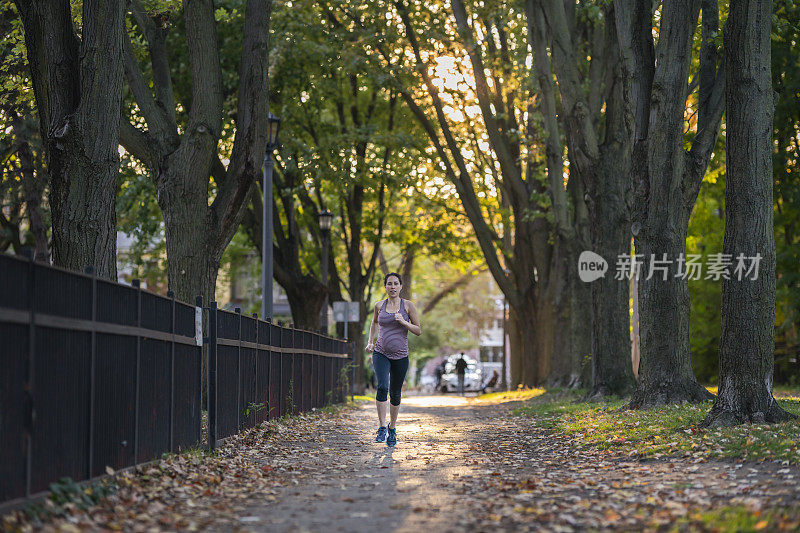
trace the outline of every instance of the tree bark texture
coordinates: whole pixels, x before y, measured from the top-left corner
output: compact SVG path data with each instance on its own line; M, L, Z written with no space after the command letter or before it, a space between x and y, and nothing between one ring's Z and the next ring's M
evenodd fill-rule
M631 361L629 302L629 285L626 280L615 279L614 266L617 256L630 254L630 222L626 200L628 187L625 182L629 171L630 157L626 150L606 148L602 152L604 156L598 161L596 177L597 185L593 189L593 194L589 203L592 250L610 262L609 270L605 275L590 284L592 296L592 385L588 396L596 398L613 395L622 396L630 394L636 386Z
M713 407L703 422L703 426L727 426L750 422L759 423L784 421L795 417L779 407L772 394L772 385L775 339L775 277L776 257L773 223L773 182L772 175L773 93L771 81L770 37L772 10L772 0L733 0L724 35L726 70L727 164L725 227L723 254L729 254L736 266L738 257L761 258L757 274L746 275L729 268L730 279L723 279L720 349L719 391Z
M714 38L718 24L718 8L716 0L680 0L664 4L660 13L659 44L655 49L652 32L654 23L651 3L634 0L624 0L615 4L620 63L624 77L625 101L627 105L626 128L634 143L631 157L632 221L635 249L644 263L638 283L640 342L639 382L630 404L632 408L650 407L675 402L704 400L713 397L696 380L690 367L688 280L678 272L679 258L684 257L689 218L718 134L724 103L724 75L721 67L717 70L717 53ZM689 150L684 149L684 120L693 35L701 5L703 12L703 42L700 58L699 103L697 132ZM655 270L651 277L649 268L653 259L667 261L667 275Z
M122 128L121 143L131 154L149 167L156 183L159 204L164 214L169 285L179 299L191 302L199 294L207 301L214 299L216 280L222 255L242 219L247 202L261 171L266 146L268 105L267 74L269 24L272 0L248 0L245 9L235 136L229 165L224 167L217 154L222 125L223 100L220 62L213 0L185 0L183 4L192 84L192 99L186 126L180 132L176 122L173 90L165 41L165 31L138 0L131 0L131 13L148 46L153 82L147 81L126 37L125 56L125 76L132 94L147 125L147 130L141 130L126 122ZM209 185L212 176L218 188L209 206Z
M115 203L119 158L118 152L122 93L122 66L124 2L120 0L88 0L83 3L83 19L81 40L75 35L69 1L65 0L51 1L16 0L25 30L26 44L50 179L50 195L53 235L53 261L55 265L81 271L88 266L93 266L98 276L116 281L116 226Z
M534 66L544 103L545 125L548 132L547 145L549 173L553 174L551 189L557 190L557 183L565 170L560 154L564 151L559 130L559 114L562 118L568 150L570 180L579 180L585 193L583 198L572 198L573 206L585 202L588 237L568 233L576 248L570 263L570 273L577 290L582 282L577 280L578 255L589 246L613 265L616 257L629 251L629 211L627 201L631 139L624 131L621 72L617 59L617 41L612 9L607 10L601 22L577 26L573 12L561 0L527 0L528 37L534 54ZM580 317L585 308L578 303L570 309L573 317L585 320L584 324L591 324L590 346L581 353L591 354L592 364L591 397L629 394L634 384L630 361L628 306L628 287L608 273L583 289L591 296L588 316ZM577 56L582 49L589 49L592 57L589 67L581 71ZM558 90L563 110L558 112L553 95ZM556 74L557 86L553 84L551 70Z

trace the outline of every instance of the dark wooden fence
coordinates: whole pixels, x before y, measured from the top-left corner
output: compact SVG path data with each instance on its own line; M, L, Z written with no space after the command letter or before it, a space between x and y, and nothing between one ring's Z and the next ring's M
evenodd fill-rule
M210 444L267 419L343 400L342 370L347 362L345 341L216 309L214 301L205 311L209 335L203 339L203 306L199 299L194 306L143 290L135 283L129 286L96 278L92 273L80 274L0 253L0 509L17 505L46 492L51 483L67 476L78 482L105 474L107 466L117 470L156 459L164 453L200 445L202 417L201 390L207 386ZM201 373L205 340L209 359L205 377Z
M309 410L342 401L346 395L347 342L315 332L286 327L240 314L217 309L216 302L211 302L208 315L209 334L208 338L209 382L208 406L209 420L209 445L213 447L221 440L265 420Z

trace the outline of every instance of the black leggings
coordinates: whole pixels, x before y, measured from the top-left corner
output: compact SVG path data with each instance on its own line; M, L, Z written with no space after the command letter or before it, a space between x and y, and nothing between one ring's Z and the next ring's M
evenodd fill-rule
M386 356L378 351L373 351L373 363L378 384L376 398L377 401L387 401L387 392L391 403L396 406L400 405L402 387L409 365L409 357L404 357L401 359L390 359Z

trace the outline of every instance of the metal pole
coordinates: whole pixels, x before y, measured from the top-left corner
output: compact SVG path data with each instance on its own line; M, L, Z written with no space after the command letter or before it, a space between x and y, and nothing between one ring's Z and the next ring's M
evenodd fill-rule
M169 451L174 452L174 420L175 416L174 412L175 396L175 339L173 337L170 342L170 393L169 416ZM171 305L171 320L170 331L173 336L176 333L176 303L174 291L168 291L168 295Z
M213 450L216 446L217 428L217 317L217 302L212 300L209 304L209 344L207 354L207 385L208 389L207 396L208 429L207 445L209 450Z
M352 355L352 361L351 376L352 374L351 383L351 401L354 401L355 386L356 372L356 362L355 343L348 341L347 346Z
M237 396L237 433L241 431L241 421L242 407L241 403L242 393L242 383L241 360L242 338L242 321L241 308L236 307L235 312L237 316L237 340L238 340L236 365L237 379L237 386L236 390Z
M266 320L273 318L273 301L272 282L273 274L272 237L273 233L272 216L272 202L273 196L272 183L274 163L268 147L264 158L262 192L263 190L262 207L262 302L261 311L262 317Z
M134 422L133 464L138 464L139 432L140 405L141 371L141 338L137 334L136 341L136 362L135 385ZM133 280L136 281L134 286L137 291L137 300L136 323L137 327L141 327L141 289L139 280Z
M503 329L502 356L502 371L501 390L508 390L507 377L507 355L506 332L506 299L504 294L503 299L503 317L502 321Z
M320 326L326 334L328 331L328 314L327 310L328 304L328 296L327 292L328 284L328 265L329 257L330 235L330 230L322 230L322 237L323 241L322 245L321 266L322 282L325 288L325 296L323 304L320 322Z
M29 255L28 272L29 279L28 294L28 351L25 388L26 410L25 422L26 426L24 435L25 449L25 496L29 498L31 493L33 463L32 452L33 435L36 418L35 387L36 311L35 283L36 279L36 267L33 255ZM91 433L93 416L90 410L89 460L89 477L91 477L92 439ZM95 313L95 301L94 297L95 285L95 280L93 275L92 280L92 320L94 323ZM94 331L92 331L92 364L94 364ZM90 409L93 404L93 390L90 390ZM90 386L94 385L93 365Z
M90 355L91 359L90 365L89 418L89 438L87 468L88 472L87 480L93 477L94 452L95 448L95 420L96 404L95 400L96 388L96 346L97 342L96 337L95 324L97 316L97 309L96 286L97 286L96 273L94 267L86 267L86 273L92 275L92 306L91 317L92 323Z

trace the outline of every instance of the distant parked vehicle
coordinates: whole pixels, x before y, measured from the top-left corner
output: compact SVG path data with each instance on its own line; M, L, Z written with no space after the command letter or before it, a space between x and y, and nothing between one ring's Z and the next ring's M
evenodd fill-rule
M465 355L464 358L467 363L464 382L464 391L480 391L482 387L482 373L480 363L476 360ZM451 354L445 362L445 372L442 377L441 384L441 392L458 392L458 375L456 372L456 362L462 356L459 354Z

